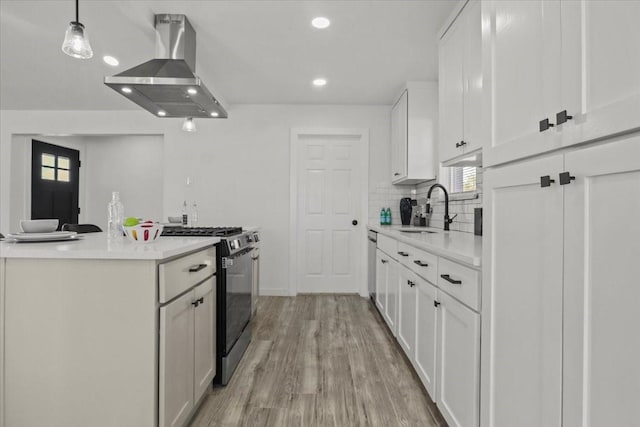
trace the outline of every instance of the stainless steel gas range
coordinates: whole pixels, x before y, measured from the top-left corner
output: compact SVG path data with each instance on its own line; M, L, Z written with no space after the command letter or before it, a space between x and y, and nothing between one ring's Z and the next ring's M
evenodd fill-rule
M246 231L239 227L168 227L163 230L163 236L216 236L222 238L216 249L217 283L217 310L216 321L217 341L216 345L217 357L217 373L213 383L224 385L228 383L251 340L250 320L252 311L252 296L253 270L252 261L253 243L259 241L258 231Z

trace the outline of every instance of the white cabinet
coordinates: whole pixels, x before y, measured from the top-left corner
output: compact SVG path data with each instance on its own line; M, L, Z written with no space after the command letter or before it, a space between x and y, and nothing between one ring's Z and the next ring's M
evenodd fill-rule
M375 302L377 307L381 314L384 314L386 303L387 284L388 268L388 258L381 250L377 249L376 252L376 295Z
M194 309L192 305L194 297L191 292L160 308L160 379L159 383L160 403L159 426L183 426L194 406Z
M437 382L437 393L436 404L450 427L456 427L477 426L479 421L479 377L480 315L466 307L461 303L444 292L438 292L438 331Z
M575 179L564 189L564 310L563 427L592 426L629 426L638 424L637 409L640 391L640 335L637 331L640 320L638 305L640 298L640 265L638 258L640 249L640 134L623 140L566 154L564 167Z
M436 394L436 372L437 350L437 331L438 327L437 314L435 303L437 299L437 288L427 281L417 276L416 307L416 328L415 355L414 366L429 395L435 400Z
M482 362L482 427L535 426L633 425L636 421L637 400L640 396L640 338L626 327L640 321L637 309L640 292L635 284L640 276L636 255L640 252L640 228L636 220L640 215L640 135L634 134L608 143L489 170L485 172L486 227L484 256Z
M419 82L409 82L391 110L391 180L393 184L415 184L436 178L436 165L435 152L437 117L437 83Z
M516 425L524 427L559 426L561 413L562 316L562 188L558 184L557 173L563 170L562 154L511 166L486 170L485 177L485 205L483 269L482 308L483 321L482 360L483 405L482 425L486 427L511 426ZM556 182L547 187L541 187L541 176L551 176Z
M439 45L439 158L442 163L453 166L459 156L482 149L482 66L480 1L469 1L441 38Z
M492 112L483 158L485 167L494 165L617 133L640 128L640 57L634 53L640 51L640 29L636 24L640 11L640 3L619 0L567 1L512 1L490 0L482 2L482 19L487 25L483 35L482 50L483 54L484 110Z
M398 326L397 339L409 359L413 361L415 356L416 313L416 288L417 278L414 273L409 270L404 266L399 266L398 319Z
M390 258L388 263L387 278L387 294L384 317L388 325L394 336L397 334L397 320L398 298L400 275L400 266L398 262L391 258Z
M196 404L210 385L215 373L215 275L195 288L160 308L160 343L159 366L159 426L181 426L185 424Z
M397 331L396 323L397 319L398 290L399 274L399 266L397 261L381 250L377 248L376 255L376 304L380 312L392 333L395 337Z
M204 394L211 383L215 374L216 360L216 325L215 310L216 304L215 277L212 277L208 283L204 283L198 286L194 290L194 300L200 304L194 308L194 398L196 401Z

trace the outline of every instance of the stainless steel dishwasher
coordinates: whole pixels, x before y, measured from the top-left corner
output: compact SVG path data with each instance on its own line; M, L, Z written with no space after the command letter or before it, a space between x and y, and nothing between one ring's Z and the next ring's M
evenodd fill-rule
M376 260L377 238L377 232L369 230L368 233L368 287L371 300L375 305L376 291Z

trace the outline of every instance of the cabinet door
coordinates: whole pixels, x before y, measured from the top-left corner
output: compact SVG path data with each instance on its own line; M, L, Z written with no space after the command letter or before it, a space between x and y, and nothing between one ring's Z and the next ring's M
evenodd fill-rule
M216 288L215 276L212 277L195 288L195 299L199 304L194 310L194 401L197 401L205 392L210 385L215 375L215 362L216 354L215 350L216 342L216 324L215 320L216 294L215 290Z
M483 58L484 110L492 112L488 144L482 155L488 165L538 153L541 144L548 144L558 139L555 127L540 133L539 122L546 118L555 124L555 113L560 110L561 53L560 24L560 2L543 0L517 1L490 0L482 3L482 20L488 24L483 43Z
M563 191L557 176L563 165L562 154L494 169L485 171L485 229L483 247L482 316L483 339L482 344L482 427L519 427L559 426L561 421L562 334L563 208ZM541 176L549 175L555 182L548 187L541 187Z
M640 298L640 265L638 258L640 249L640 136L636 135L618 141L569 153L565 156L565 169L576 179L565 186L564 353L563 378L563 415L565 427L590 426L629 426L638 424L637 408L640 397L640 335L637 330L640 320L638 305Z
M187 294L160 308L159 396L159 423L160 427L169 426L183 426L194 405L194 309L192 303L194 299L194 292L188 292Z
M385 319L395 337L397 333L397 316L398 298L399 282L400 278L399 273L400 266L398 262L390 258L387 267L388 265L387 278L387 296L385 310Z
M416 306L416 331L415 354L415 367L417 372L432 400L435 400L436 394L436 362L437 358L436 343L438 323L437 322L437 312L434 302L436 301L437 293L436 287L418 276L417 281Z
M439 343L437 389L437 406L450 427L458 427L477 426L479 419L479 381L480 333L479 329L480 323L479 314L474 312L443 292L438 292L439 304L438 309Z
M406 89L392 108L391 119L391 147L392 183L407 177L407 160L408 128L408 95Z
M480 1L470 1L464 8L459 18L464 25L463 68L464 101L463 106L464 126L463 139L466 144L463 147L465 153L481 148L483 139L482 135L483 129L482 104L483 77L482 72L482 41Z
M563 125L562 134L567 144L588 140L626 131L640 127L640 27L638 23L640 16L640 2L620 0L591 0L587 1L562 1L563 87L563 104L561 110L566 109L573 118Z
M381 250L377 249L376 252L376 304L381 314L384 316L386 304L388 273L388 263L389 259Z
M398 332L397 337L400 344L408 358L413 362L414 358L416 311L416 288L417 276L404 266L399 265L398 312Z
M455 146L464 139L463 130L463 116L464 112L463 103L464 92L463 61L464 25L460 20L456 20L443 36L439 43L439 129L440 133L439 142L439 156L441 163L463 153L462 149Z

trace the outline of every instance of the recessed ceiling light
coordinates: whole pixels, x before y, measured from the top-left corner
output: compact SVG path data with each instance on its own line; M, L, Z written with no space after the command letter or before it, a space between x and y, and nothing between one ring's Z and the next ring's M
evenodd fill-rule
M166 116L166 112L161 110L162 111L158 111L157 115L160 116Z
M124 93L128 93L126 94L132 93L132 89L128 87L122 87L121 91Z
M312 83L313 83L314 86L319 87L325 86L327 84L327 80L323 78L316 78L318 79L314 79Z
M328 18L324 17L315 17L311 22L312 26L319 29L324 29L330 26L330 21Z
M114 67L119 65L119 62L115 57L107 55L103 57L103 61L107 64Z
M219 115L219 113L217 112L212 112L209 114L213 117L218 117Z
M188 91L189 94L194 95L197 93L197 90L193 88L189 88Z

